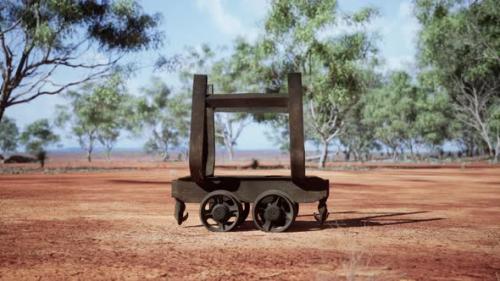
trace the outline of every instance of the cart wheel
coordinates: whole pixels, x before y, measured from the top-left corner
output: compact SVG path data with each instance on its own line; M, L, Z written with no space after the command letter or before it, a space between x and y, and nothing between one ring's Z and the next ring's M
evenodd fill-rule
M200 208L200 218L202 223L208 230L216 232L224 232L232 230L237 224L242 212L241 204L237 198L232 193L222 190L209 193L202 201Z
M296 215L296 209L293 203L284 192L274 190L270 190L259 195L256 200L253 207L253 217L254 223L258 229L267 232L281 232L288 229L295 219Z
M248 217L250 210L250 203L244 202L242 202L242 212L241 216L240 216L238 221L238 225L240 225L245 222Z

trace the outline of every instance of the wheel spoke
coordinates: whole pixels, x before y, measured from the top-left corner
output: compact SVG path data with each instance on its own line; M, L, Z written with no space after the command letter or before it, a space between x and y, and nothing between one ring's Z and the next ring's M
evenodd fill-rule
M211 212L207 212L209 213L205 213L204 212L203 217L205 220L208 219L212 218L212 216Z
M263 226L263 229L266 231L270 231L271 229L272 224L271 221L266 221Z
M230 205L226 204L226 205L230 211L238 211L238 205L236 204Z
M216 222L217 224L217 228L223 231L225 230L225 224L222 222Z
M274 206L278 206L279 202L281 198L280 196L275 196L275 197L272 201L272 205Z

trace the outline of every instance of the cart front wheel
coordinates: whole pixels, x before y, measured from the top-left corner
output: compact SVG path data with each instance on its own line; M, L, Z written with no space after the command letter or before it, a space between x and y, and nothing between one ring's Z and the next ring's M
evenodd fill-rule
M202 223L208 230L216 232L224 232L232 230L237 225L242 213L242 209L241 204L237 198L230 192L221 190L209 193L202 201L200 208L200 219Z
M253 207L253 217L254 223L258 229L267 232L281 232L287 230L294 221L298 211L294 204L285 193L277 190L270 190L259 195L256 200Z

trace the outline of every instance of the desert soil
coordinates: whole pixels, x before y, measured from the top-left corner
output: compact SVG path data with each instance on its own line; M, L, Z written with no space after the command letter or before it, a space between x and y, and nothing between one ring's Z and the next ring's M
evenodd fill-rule
M307 173L327 178L331 181L331 194L328 203L330 214L328 221L321 228L312 218L316 204L303 204L296 222L287 233L266 233L255 230L250 217L238 230L227 233L211 233L199 223L197 204L188 204L189 219L180 227L173 218L174 202L170 196L171 181L188 173L185 164L164 164L160 166L144 165L138 169L121 169L83 172L8 174L0 175L0 280L7 280L242 280L500 280L500 166L479 165L470 167L382 167L348 171L325 171L311 170ZM221 174L288 174L287 169L234 171L226 168L216 170Z

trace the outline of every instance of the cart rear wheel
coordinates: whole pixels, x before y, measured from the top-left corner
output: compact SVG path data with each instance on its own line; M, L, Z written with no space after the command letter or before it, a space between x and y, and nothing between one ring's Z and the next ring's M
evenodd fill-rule
M253 217L254 223L258 229L267 232L281 232L287 230L294 221L297 214L297 209L295 205L283 191L272 190L263 193L258 196L253 207Z
M200 219L202 223L208 230L216 232L224 232L232 230L238 223L243 211L242 210L241 204L237 198L230 192L221 190L209 193L202 201L200 208Z

